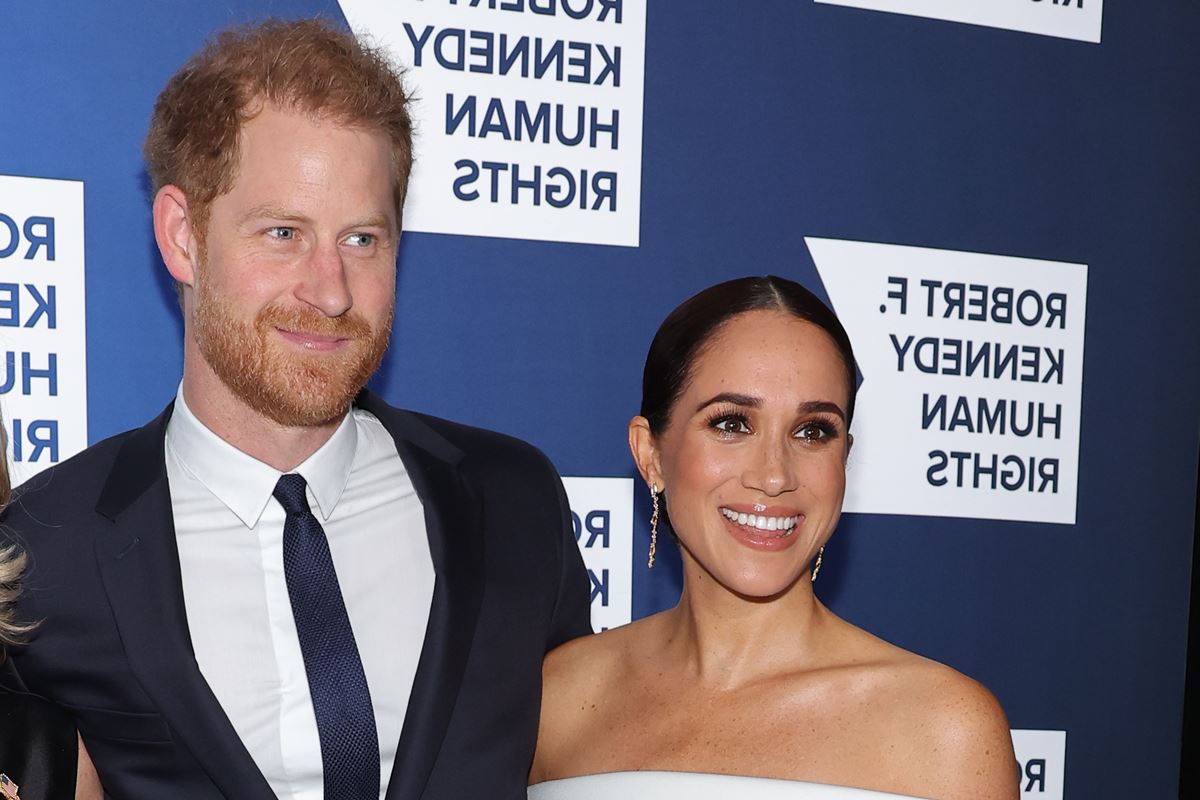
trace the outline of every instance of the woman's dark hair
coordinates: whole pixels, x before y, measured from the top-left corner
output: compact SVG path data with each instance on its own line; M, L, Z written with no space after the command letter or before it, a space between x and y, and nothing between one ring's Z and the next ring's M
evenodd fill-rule
M757 310L775 310L787 313L818 326L832 338L844 361L848 391L847 427L853 416L857 378L856 365L849 337L834 313L816 296L798 283L774 276L735 279L712 286L691 297L671 312L658 330L649 349L643 375L643 395L640 414L648 420L651 431L657 436L666 428L674 405L688 385L695 360L723 325L739 314Z
M13 544L4 544L5 536L0 536L0 662L4 661L4 645L20 643L22 635L32 630L34 626L21 624L15 620L13 606L20 592L20 583L26 564L26 557L19 547ZM0 512L7 506L11 497L11 480L3 454L7 440L4 426L0 423Z

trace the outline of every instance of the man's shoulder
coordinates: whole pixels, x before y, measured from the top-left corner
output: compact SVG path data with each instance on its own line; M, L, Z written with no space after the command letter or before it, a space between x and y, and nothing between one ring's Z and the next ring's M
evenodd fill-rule
M553 469L551 462L543 452L530 443L510 435L415 411L397 408L374 398L374 402L366 409L377 417L390 431L411 443L440 455L448 460L467 461L477 466L500 465L510 468L527 467L538 470Z
M545 456L540 450L530 443L514 436L496 431L417 412L410 412L418 419L452 443L466 454L473 454L481 452L493 452L505 455L521 455L544 460Z
M24 514L47 509L93 508L116 465L118 458L127 445L139 438L154 434L152 428L157 420L143 427L122 432L95 443L72 457L35 475L14 489L12 501L4 516L6 523L17 520Z

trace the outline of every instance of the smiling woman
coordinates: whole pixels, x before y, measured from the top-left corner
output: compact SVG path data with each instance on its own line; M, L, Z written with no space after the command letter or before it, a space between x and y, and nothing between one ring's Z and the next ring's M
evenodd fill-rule
M843 503L856 379L853 350L835 314L803 287L777 277L739 279L708 288L673 311L654 338L646 363L641 412L629 424L630 448L664 523L668 518L681 548L685 584L676 608L597 636L571 642L547 656L542 717L529 797L541 800L577 800L625 795L644 797L846 798L907 797L984 800L1017 797L1015 762L1004 714L986 688L950 669L885 642L835 616L813 593L824 545L834 533Z

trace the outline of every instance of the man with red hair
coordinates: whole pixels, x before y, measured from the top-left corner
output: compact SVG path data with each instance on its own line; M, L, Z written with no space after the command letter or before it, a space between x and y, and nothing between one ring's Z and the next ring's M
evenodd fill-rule
M177 283L184 322L184 370L176 400L149 425L97 444L51 471L10 510L5 522L25 543L35 564L20 613L45 622L30 646L13 659L23 684L72 711L109 796L142 798L453 799L523 797L537 724L541 658L549 648L588 631L588 587L561 484L544 455L508 437L393 408L363 389L386 349L394 307L396 257L411 157L411 125L403 86L380 53L322 22L271 22L222 33L173 77L157 101L144 152L155 187L154 232L166 267Z

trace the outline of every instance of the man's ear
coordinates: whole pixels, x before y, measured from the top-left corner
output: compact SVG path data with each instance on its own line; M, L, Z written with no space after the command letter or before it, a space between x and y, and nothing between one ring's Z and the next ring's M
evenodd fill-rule
M665 484L661 472L661 466L657 443L646 418L641 416L636 416L631 419L628 428L628 433L630 449L636 464L641 475L648 486L654 486L660 491L664 490Z
M195 277L197 238L189 211L187 198L182 189L174 185L165 185L157 192L153 205L153 224L156 241L167 270L178 283L193 287Z

